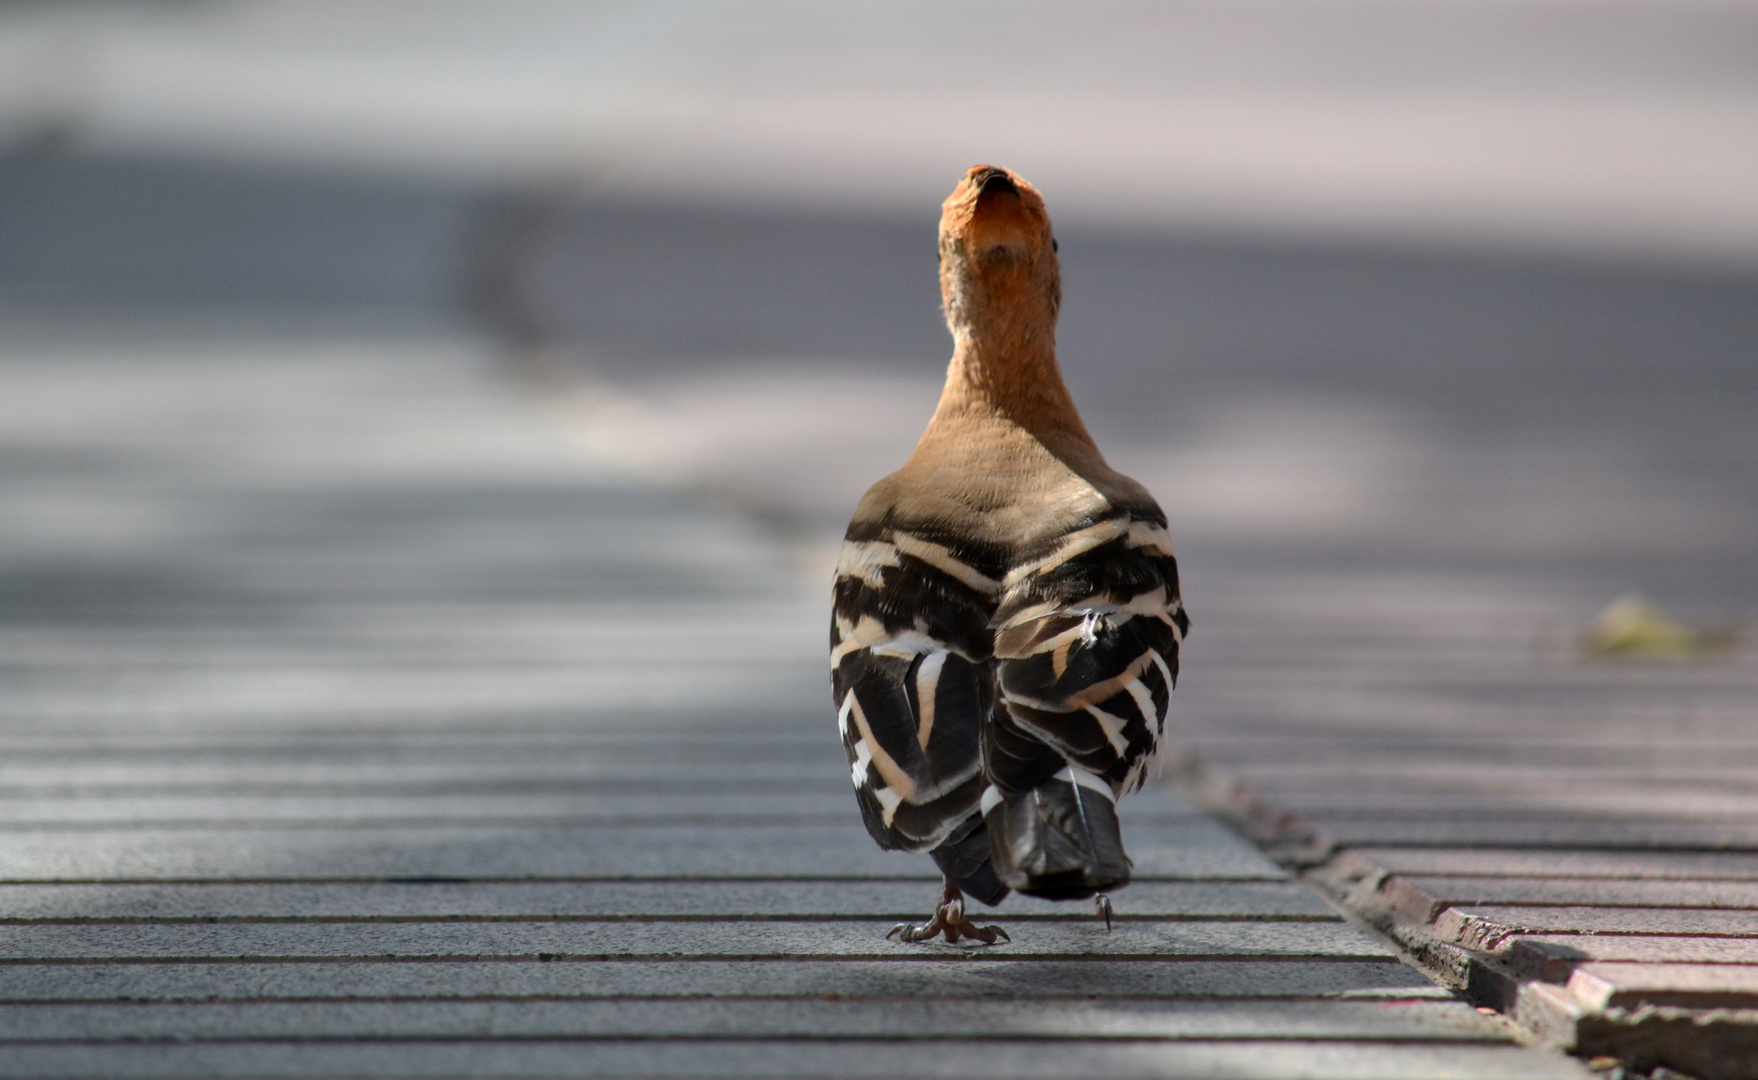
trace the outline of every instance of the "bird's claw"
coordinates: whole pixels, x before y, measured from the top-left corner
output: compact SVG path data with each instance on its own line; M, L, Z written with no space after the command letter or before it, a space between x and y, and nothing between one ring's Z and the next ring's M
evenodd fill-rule
M958 933L987 945L993 945L999 940L1011 943L1011 938L1000 925L980 925L964 920L961 924L947 926L948 941L956 942Z
M1103 918L1107 934L1112 931L1113 908L1109 898L1103 894L1097 894L1095 898L1096 913Z
M998 940L1011 942L1011 938L1002 927L995 925L984 926L973 923L965 916L962 899L952 899L940 905L927 923L919 925L899 922L885 935L888 939L894 936L905 943L916 943L928 941L943 934L947 943L956 944L963 938L986 945L994 945Z

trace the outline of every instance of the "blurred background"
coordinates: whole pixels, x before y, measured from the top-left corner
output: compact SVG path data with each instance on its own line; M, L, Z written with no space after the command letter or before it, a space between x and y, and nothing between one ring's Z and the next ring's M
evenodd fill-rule
M861 838L833 730L824 661L829 579L842 531L861 492L908 455L939 395L951 343L939 313L934 237L942 198L978 162L1016 169L1046 196L1061 243L1062 368L1110 463L1143 481L1167 510L1195 628L1185 649L1164 761L1198 760L1454 909L1435 923L1475 947L1529 933L1546 979L1569 969L1562 956L1658 960L1604 965L1587 984L1624 1016L1658 1016L1646 1004L1750 1005L1758 869L1758 0L0 0L0 1041L72 1073L410 1069L426 1032L474 1040L431 1072L537 1068L523 1033L724 1031L713 987L798 994L843 971L799 976L725 958L855 960L847 978L898 994L843 904L861 876L928 873L926 860L890 858ZM1210 973L1131 974L1103 990L1155 1009L1218 992L1227 1008L1262 992L1291 1019L1234 1027L1300 1074L1349 1071L1306 993L1383 1012L1418 978L1267 913L1249 933L1185 922L1155 935ZM1130 846L1145 874L1216 891L1190 919L1232 921L1279 870L1166 793L1130 800ZM722 973L583 976L535 963L562 949L714 962ZM1498 1052L1454 1020L1384 1046L1412 1062ZM982 993L1087 993L1114 978L996 968ZM838 912L761 938L749 912ZM553 1011L637 989L641 1008ZM567 1042L558 1069L596 1067L585 1042ZM647 1008L675 990L708 1012ZM1133 1040L1114 1072L1153 1068Z
M83 336L200 333L451 336L479 343L521 376L569 398L591 452L662 482L708 493L760 516L819 573L860 490L903 460L933 405L950 345L938 312L933 247L939 201L971 163L1014 167L1046 193L1062 244L1066 300L1060 341L1067 378L1112 462L1145 480L1169 509L1199 611L1206 578L1268 566L1495 575L1517 594L1526 579L1564 590L1571 619L1631 588L1708 619L1733 619L1758 599L1758 4L1736 0L1246 0L1113 4L216 0L0 3L0 313L13 351Z

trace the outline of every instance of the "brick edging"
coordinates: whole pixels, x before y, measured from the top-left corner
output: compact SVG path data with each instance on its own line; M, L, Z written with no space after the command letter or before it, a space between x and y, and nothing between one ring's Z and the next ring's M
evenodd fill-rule
M1365 853L1339 845L1330 835L1266 801L1240 779L1188 752L1168 750L1162 753L1161 777L1237 832L1363 927L1394 946L1404 958L1437 982L1505 1015L1537 1045L1586 1057L1613 1056L1644 1069L1661 1064L1709 1080L1733 1080L1758 1076L1758 1010L1668 1007L1594 1008L1569 991L1572 970L1520 946L1521 927L1503 925L1461 912L1378 864Z

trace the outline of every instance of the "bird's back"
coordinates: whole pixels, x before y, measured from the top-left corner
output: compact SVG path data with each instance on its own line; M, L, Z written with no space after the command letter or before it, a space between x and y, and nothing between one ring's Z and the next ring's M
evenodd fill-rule
M1163 726L1186 620L1179 602L1177 571L1163 516L1151 497L1092 453L1062 455L1025 430L955 447L925 441L908 465L869 490L849 527L838 569L832 637L833 680L856 785L869 829L882 846L933 852L998 813L1009 856L993 869L1002 884L1042 895L1082 895L1127 878L1127 860L1103 822L1116 798L1138 788ZM984 834L964 857L974 863L994 846Z

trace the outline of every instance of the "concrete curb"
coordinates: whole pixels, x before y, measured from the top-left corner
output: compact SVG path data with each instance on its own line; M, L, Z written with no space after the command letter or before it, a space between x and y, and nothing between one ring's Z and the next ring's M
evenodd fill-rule
M1538 1045L1587 1058L1611 1057L1645 1071L1661 1066L1708 1080L1738 1080L1758 1075L1758 999L1745 1007L1696 1007L1628 1001L1588 973L1575 970L1578 962L1522 939L1523 927L1501 925L1460 911L1258 796L1244 781L1186 751L1164 753L1162 777L1235 830L1365 928L1393 944L1407 960L1441 984L1507 1016Z

